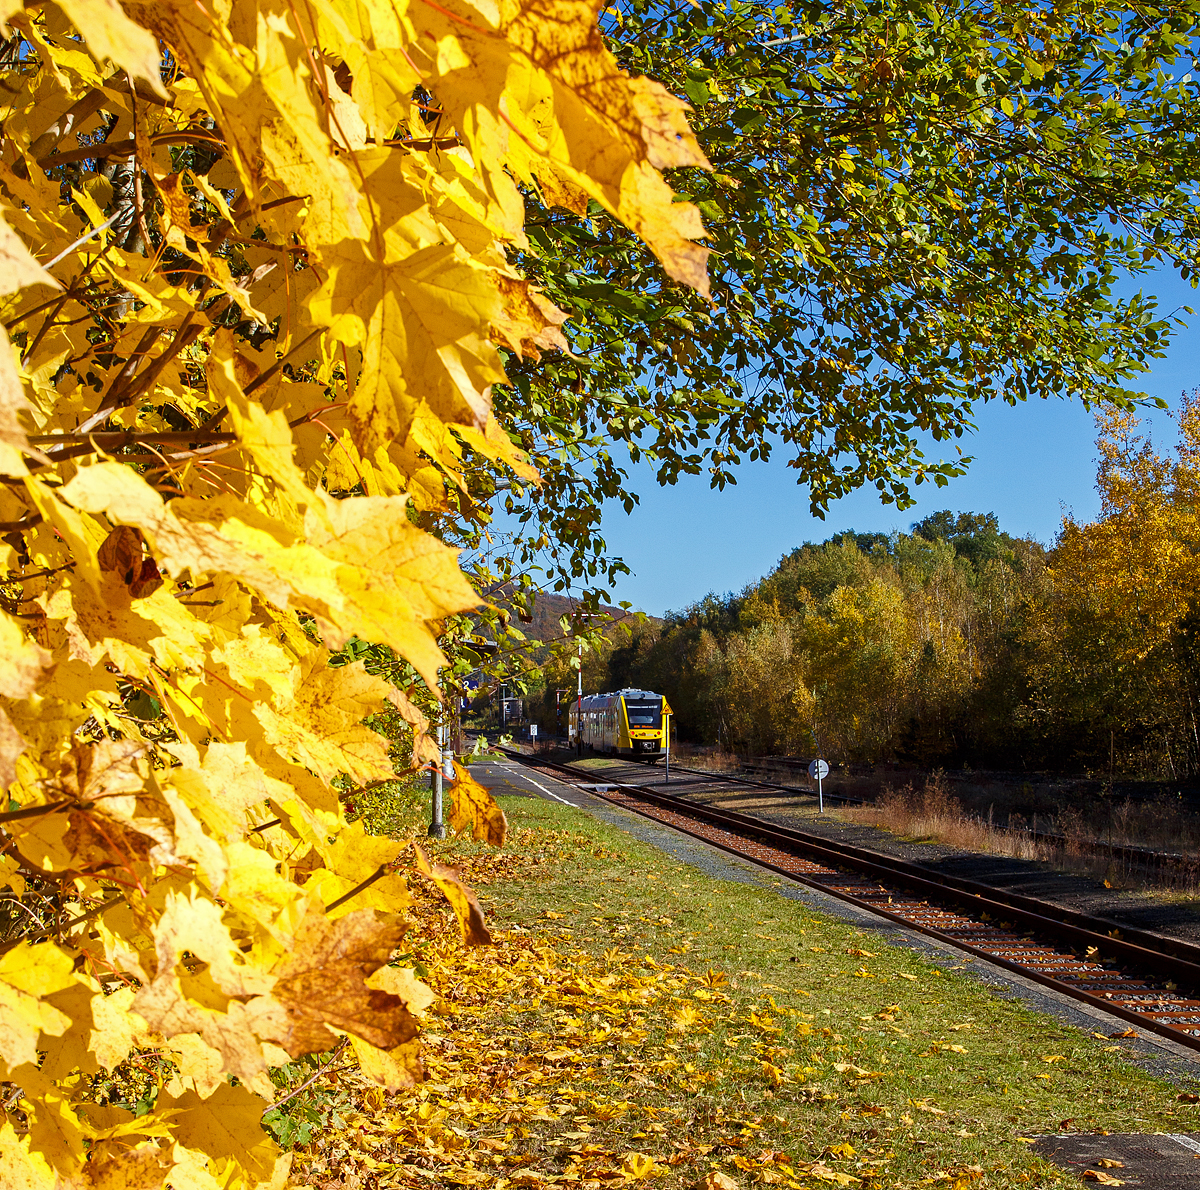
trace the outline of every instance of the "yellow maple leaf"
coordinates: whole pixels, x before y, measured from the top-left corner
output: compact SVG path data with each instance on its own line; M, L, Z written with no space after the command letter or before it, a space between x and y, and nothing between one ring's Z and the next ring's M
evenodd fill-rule
M437 864L430 864L421 848L412 843L417 869L424 877L436 885L453 908L459 920L464 940L468 945L490 945L493 939L484 922L482 912L473 892L461 881L456 870Z
M157 41L147 30L130 20L116 0L56 0L57 4L77 27L84 31L88 50L100 61L109 60L134 76L143 79L161 96L166 97L167 93L161 81L161 51Z
M240 501L217 498L205 501L175 501L169 506L137 473L116 463L103 463L81 469L62 491L62 500L89 513L105 513L115 522L135 525L149 537L159 562L173 574L222 572L242 578L280 608L298 607L312 610L331 645L341 647L353 636L388 644L413 664L432 687L444 658L427 626L428 622L475 605L479 601L456 564L456 552L412 525L405 514L403 497L369 497L323 502L327 516L309 518L307 542L298 542L288 528ZM212 520L181 519L179 511Z
M710 1171L704 1178L701 1183L703 1190L738 1190L738 1184L736 1180L719 1171Z
M622 1174L630 1181L642 1181L660 1174L662 1169L652 1156L636 1151L631 1151L623 1155L621 1167Z
M262 700L253 707L267 738L283 756L296 757L307 767L327 780L345 771L359 784L394 776L386 739L363 724L364 718L382 708L390 688L384 680L367 672L362 662L331 668L325 650L313 650L290 675L294 684L291 697L272 704Z
M351 1035L350 1042L362 1073L374 1083L390 1091L404 1090L422 1081L424 1073L420 1057L420 1044L416 1041L407 1042L387 1050L377 1047L359 1037Z
M70 956L57 946L47 943L37 945L21 942L0 957L0 1056L10 1069L36 1062L39 1032L59 1037L71 1024L70 1018L41 998L70 987L75 983Z
M456 781L451 791L453 806L449 824L456 833L470 828L474 841L484 841L498 847L503 845L507 831L507 821L503 812L487 789L474 780L467 768L455 762Z

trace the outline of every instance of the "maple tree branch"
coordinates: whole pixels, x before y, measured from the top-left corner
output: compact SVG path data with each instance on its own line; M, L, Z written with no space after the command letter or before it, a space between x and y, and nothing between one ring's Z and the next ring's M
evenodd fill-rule
M427 151L433 149L447 149L461 146L464 142L458 135L452 136L404 139L384 141L386 147L405 147L417 151Z
M339 907L370 886L387 874L388 864L381 864L374 873L352 889L325 907L326 914Z
M40 806L24 807L16 810L0 813L0 823L35 817L55 812L64 807L74 805L73 799L63 799L59 801Z
M127 366L114 382L102 403L102 408L92 415L81 429L87 429L105 419L115 409L128 406L144 388L155 380L169 362L196 339L205 327L196 324L196 310L191 310L177 328L171 342L160 355L136 376L132 376L132 369ZM156 328L155 340L158 333Z
M120 217L123 212L119 211L108 219L77 238L74 242L49 261L45 263L42 267L48 270L61 261L71 252L113 225Z
M40 168L47 169L80 160L105 158L111 156L133 156L136 152L136 142L133 137L120 141L95 143L53 154L38 159L37 163ZM168 144L199 144L224 149L224 141L210 134L175 132L156 135L150 138L151 145Z
M43 518L39 512L18 521L14 521L0 522L0 532L22 532L34 528L42 522Z
M79 432L86 432L99 423L118 407L114 402L122 386L134 374L139 363L154 345L162 332L161 328L152 325L143 334L101 400L101 408L87 419L79 428Z
M264 1109L264 1114L279 1107L294 1098L316 1082L319 1077L326 1072L343 1052L349 1041L349 1036L343 1036L341 1040L328 1060L307 1080L298 1087Z
M34 435L29 437L30 444L51 445L62 443L94 443L99 447L104 448L155 442L178 443L200 442L204 443L237 441L237 435L230 431L220 431L206 432L202 426L190 431L70 431L58 434Z
M146 221L143 196L142 171L135 162L133 173L133 184L132 188L136 223L142 240L145 251L149 254L152 248L152 243Z
M0 579L0 584L13 584L49 576L69 569L73 569L76 563L70 562L61 566L34 571L27 574L15 575ZM5 527L0 523L0 530Z
M313 339L321 333L322 328L317 328L297 343L283 356L243 388L243 393L248 396L271 379L288 359ZM199 428L203 430L220 423L228 412L227 406L222 406ZM304 417L291 424L293 428L308 418Z
M17 938L0 946L0 957L20 945L44 940L55 934L61 935L76 926L94 918L110 907L123 901L124 897L119 894L96 904L89 910L65 922L56 923L54 928L44 930L36 934Z

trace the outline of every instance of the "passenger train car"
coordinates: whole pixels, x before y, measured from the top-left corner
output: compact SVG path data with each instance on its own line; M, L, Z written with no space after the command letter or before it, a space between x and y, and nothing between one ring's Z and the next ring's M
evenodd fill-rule
M656 758L664 753L664 740L669 744L670 718L673 712L663 695L635 689L624 689L616 692L586 696L570 705L570 733L573 740L582 737L583 744L596 751L625 756Z

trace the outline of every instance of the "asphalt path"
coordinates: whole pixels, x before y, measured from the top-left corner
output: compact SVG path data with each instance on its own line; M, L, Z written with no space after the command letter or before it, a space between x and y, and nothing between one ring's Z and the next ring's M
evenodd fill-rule
M471 775L495 795L540 798L572 806L623 831L714 878L759 886L766 895L779 895L873 933L880 942L917 951L944 970L950 968L983 982L996 996L1016 1000L1085 1031L1118 1034L1130 1028L1127 1022L1008 970L965 955L960 951L814 888L782 879L780 875L662 824L620 808L568 782L509 761L481 760L470 763ZM1200 1053L1156 1035L1145 1034L1133 1039L1114 1039L1126 1052L1126 1059L1157 1076L1188 1090L1200 1090ZM584 784L600 783L583 779Z
M515 796L540 797L588 810L606 805L598 799L564 782L540 773L534 774L522 765L513 762L491 761L477 761L470 764L470 771L475 780L497 796Z

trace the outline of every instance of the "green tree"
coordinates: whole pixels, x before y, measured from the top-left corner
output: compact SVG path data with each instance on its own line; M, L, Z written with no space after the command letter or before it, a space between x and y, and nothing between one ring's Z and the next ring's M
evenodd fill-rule
M915 484L944 481L966 464L951 445L968 427L978 402L1053 397L1125 401L1146 361L1160 355L1171 327L1149 297L1114 298L1117 278L1166 264L1194 277L1197 246L1197 84L1183 76L1196 25L1196 1L1133 6L1078 0L1045 0L1017 7L964 0L934 7L896 0L831 9L825 4L628 0L606 10L606 29L623 63L689 95L698 139L715 167L677 177L703 213L711 247L711 300L688 292L627 231L595 206L579 216L544 209L530 190L529 249L520 260L571 318L564 328L574 354L515 363L497 402L546 477L537 490L516 478L485 482L472 501L500 500L522 523L499 559L513 571L542 566L537 582L586 586L619 569L596 532L604 500L637 501L623 472L625 455L651 460L661 481L706 472L717 488L734 480L737 465L783 451L817 511L862 484L905 507ZM916 442L921 433L949 446L949 459L927 458Z

